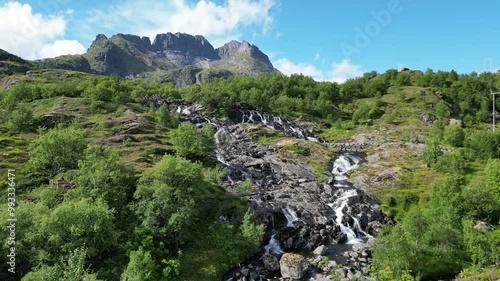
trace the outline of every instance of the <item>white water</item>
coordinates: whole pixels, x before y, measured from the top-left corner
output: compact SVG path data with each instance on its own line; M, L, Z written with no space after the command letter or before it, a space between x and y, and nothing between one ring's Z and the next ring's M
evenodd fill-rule
M214 140L216 144L217 148L215 152L216 152L216 157L219 162L226 166L230 166L230 163L226 162L224 157L221 152L219 148L221 144L220 133L225 129L223 128L221 129L219 129L214 135Z
M254 119L255 116L260 118L261 122L265 125L267 125L267 120L264 115L257 111L251 110L244 110L246 111L241 111L242 115L242 122L245 123L258 123Z
M335 160L333 164L333 168L332 173L334 175L334 179L337 181L344 181L348 179L347 174L350 171L354 169L359 167L360 161L359 159L351 155L345 154L347 155L342 155Z
M286 209L282 209L282 211L285 216L287 220L287 227L292 227L294 222L298 221L298 218L296 214L293 210L289 208L284 208Z
M342 233L346 234L347 238L346 244L355 244L360 243L363 241L357 237L353 229L343 223L344 211L347 205L349 198L357 195L357 191L354 189L350 189L352 190L343 191L339 194L338 198L333 202L335 203L327 204L335 211L336 217L336 221L335 219L336 224L340 227ZM359 222L356 226L354 227L359 228Z
M277 257L282 255L285 253L281 248L278 240L275 239L275 235L272 235L270 240L268 244L265 247L265 254L269 254Z

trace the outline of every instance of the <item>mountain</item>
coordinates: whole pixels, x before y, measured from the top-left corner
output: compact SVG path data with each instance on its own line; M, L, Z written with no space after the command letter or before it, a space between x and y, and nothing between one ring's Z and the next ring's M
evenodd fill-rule
M86 72L105 75L116 75L129 78L147 78L159 82L172 82L179 87L183 87L193 83L200 83L208 81L216 77L226 77L234 75L254 76L260 73L270 74L276 71L269 59L258 47L245 41L241 42L235 41L228 42L216 50L207 39L200 35L195 36L184 33L172 33L157 34L152 43L148 37L140 37L136 35L124 34L116 34L109 38L102 34L98 34L84 55L69 55L48 59L39 60L34 63L41 68L56 68Z
M0 50L0 77L2 76L11 75L17 73L24 73L32 67L31 63L19 57L9 53L1 49Z

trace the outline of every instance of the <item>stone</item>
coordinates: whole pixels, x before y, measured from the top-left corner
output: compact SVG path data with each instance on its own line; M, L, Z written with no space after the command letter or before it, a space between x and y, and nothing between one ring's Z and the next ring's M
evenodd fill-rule
M39 117L39 122L41 126L46 127L53 127L60 123L69 124L75 117L75 116L63 114L61 113L46 113L48 114L44 114Z
M277 258L274 256L269 254L265 254L263 257L263 261L264 267L265 269L271 272L278 271L280 268L280 264L278 258Z
M66 193L68 190L73 188L76 184L71 180L69 180L63 177L59 177L61 178L54 180L50 180L49 183L52 186L57 189L58 192L62 193Z
M281 274L283 278L299 279L303 278L307 269L309 265L307 261L302 255L293 253L285 253L280 260L280 264Z
M320 245L322 246L318 246L313 252L314 255L320 256L324 255L327 251L327 247L324 245Z
M474 229L476 229L480 230L484 232L487 232L494 231L494 227L491 225L483 221L478 221L474 227Z

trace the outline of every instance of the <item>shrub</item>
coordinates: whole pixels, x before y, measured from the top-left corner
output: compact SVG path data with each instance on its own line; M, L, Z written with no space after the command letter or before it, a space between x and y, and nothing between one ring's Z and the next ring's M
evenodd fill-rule
M29 149L31 157L28 163L28 169L34 174L43 177L50 177L62 172L78 167L78 162L83 156L83 152L87 145L83 130L74 126L64 128L59 124L57 127L49 130L40 130L38 139L32 142Z
M215 143L213 139L214 132L210 125L205 124L201 131L189 123L185 123L178 126L179 127L171 132L171 141L176 150L176 155L184 157L194 160L202 160L207 158L215 149Z

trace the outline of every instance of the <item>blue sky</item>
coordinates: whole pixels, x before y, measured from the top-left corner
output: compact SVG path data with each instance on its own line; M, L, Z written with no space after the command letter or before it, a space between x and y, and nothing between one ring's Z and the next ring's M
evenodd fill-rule
M500 69L500 0L473 1L457 0L452 1L412 0L323 0L311 1L275 0L147 0L76 1L66 0L0 1L0 32L3 38L0 42L0 48L29 59L49 57L63 54L84 52L99 32L111 36L117 33L128 33L153 37L156 33L179 32L204 35L216 48L232 39L249 41L269 55L273 64L285 74L302 73L318 80L342 81L372 70L383 72L388 69L406 67L412 69L455 70L460 73L480 72Z

